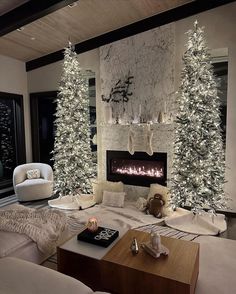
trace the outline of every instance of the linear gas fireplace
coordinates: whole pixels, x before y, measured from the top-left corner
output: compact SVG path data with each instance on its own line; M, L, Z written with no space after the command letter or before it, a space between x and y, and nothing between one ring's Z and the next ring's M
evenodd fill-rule
M152 183L158 183L166 186L167 172L167 153L155 153L151 156L144 152L136 152L132 155L126 151L115 151L107 150L107 180L114 181L121 181L126 184L140 186L148 186Z

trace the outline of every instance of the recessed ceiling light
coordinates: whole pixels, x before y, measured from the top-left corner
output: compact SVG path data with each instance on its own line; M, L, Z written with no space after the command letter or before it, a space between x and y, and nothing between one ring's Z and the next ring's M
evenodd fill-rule
M31 40L36 40L36 38L34 37L30 37Z
M77 2L73 2L73 3L68 5L68 7L72 8L76 6L77 6L78 3Z
M16 30L19 31L19 32L24 30L24 27L21 27Z

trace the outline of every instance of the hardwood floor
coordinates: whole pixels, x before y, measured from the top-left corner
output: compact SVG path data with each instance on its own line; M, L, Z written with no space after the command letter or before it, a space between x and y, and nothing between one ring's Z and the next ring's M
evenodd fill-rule
M235 240L236 240L236 218L230 217L232 218L226 218L227 222L227 230L219 235L219 237L224 238Z

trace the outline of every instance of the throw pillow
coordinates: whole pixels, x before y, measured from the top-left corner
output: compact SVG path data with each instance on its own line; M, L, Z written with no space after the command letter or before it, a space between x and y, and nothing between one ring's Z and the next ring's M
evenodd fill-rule
M33 170L29 170L25 173L27 174L27 179L36 179L40 178L40 170L38 169L31 169Z
M137 209L141 211L145 211L146 209L147 203L147 199L143 198L144 197L139 197L136 202L135 205Z
M167 202L169 199L169 188L166 187L159 184L152 184L151 183L150 188L148 196L148 200L156 194L161 194L163 197L165 202Z
M96 203L101 203L103 198L103 191L118 192L123 192L124 190L124 184L121 182L102 181L94 181L92 182L93 190L93 194L95 195L95 199Z
M103 197L102 204L106 206L119 207L124 207L124 204L125 192L117 192L103 191Z

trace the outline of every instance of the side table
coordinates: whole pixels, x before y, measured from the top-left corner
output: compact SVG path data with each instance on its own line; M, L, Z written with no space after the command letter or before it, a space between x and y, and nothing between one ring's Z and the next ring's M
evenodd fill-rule
M57 248L57 270L60 272L75 278L79 280L94 290L98 291L103 289L101 281L101 261L104 256L122 237L125 234L126 230L119 230L119 236L109 247L105 248L77 240L77 236L73 237L62 245Z

